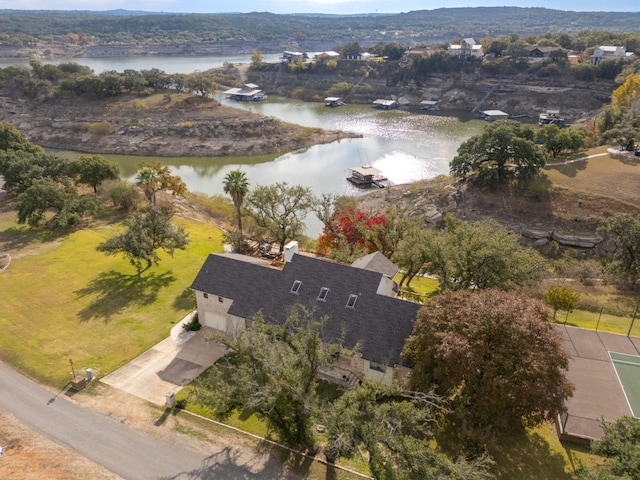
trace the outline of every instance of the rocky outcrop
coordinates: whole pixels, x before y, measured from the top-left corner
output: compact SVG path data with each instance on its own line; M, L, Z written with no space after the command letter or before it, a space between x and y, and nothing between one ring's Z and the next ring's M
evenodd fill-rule
M555 241L561 245L570 247L579 248L585 248L589 249L595 247L602 242L602 238L598 236L587 236L573 235L561 234L554 231L551 236L551 239Z
M536 195L529 195L526 190L509 189L492 191L472 188L463 182L443 177L432 180L417 182L410 185L394 185L389 188L372 192L358 198L358 205L362 210L373 213L382 213L388 208L397 207L406 211L412 217L423 217L426 224L437 224L447 214L472 222L487 219L493 219L520 236L523 244L541 248L553 243L563 248L602 252L614 250L616 246L610 244L597 234L598 219L612 211L617 211L633 213L640 210L611 198L604 202L597 196L590 197L557 187L553 189L553 196L543 201ZM589 213L589 218L583 215Z

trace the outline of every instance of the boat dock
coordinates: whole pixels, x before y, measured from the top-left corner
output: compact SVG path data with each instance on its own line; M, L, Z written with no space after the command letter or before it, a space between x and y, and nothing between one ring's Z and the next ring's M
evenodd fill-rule
M336 107L346 105L341 97L326 97L324 100L326 106L329 107Z
M346 179L357 186L362 187L376 186L379 188L384 188L387 179L380 170L370 166L364 166L360 167L355 167L350 169L350 174Z

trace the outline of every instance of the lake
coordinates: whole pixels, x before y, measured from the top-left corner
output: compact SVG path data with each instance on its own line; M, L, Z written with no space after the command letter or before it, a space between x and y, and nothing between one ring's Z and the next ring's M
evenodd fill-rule
M461 143L482 130L486 123L465 112L457 116L436 114L420 110L416 107L405 107L390 111L377 110L368 105L347 105L330 109L322 103L307 103L270 95L267 102L234 102L219 96L222 103L305 126L348 131L360 134L362 138L343 140L279 156L237 157L153 158L169 165L174 173L182 177L190 190L210 194L223 194L222 180L230 170L241 169L246 173L251 185L266 185L284 181L309 187L317 196L323 193L358 195L365 193L346 180L350 168L369 164L382 171L392 184L406 183L449 173L448 165ZM127 68L138 70L158 68L169 73L190 73L226 63L250 63L250 55L216 57L139 57L84 59L57 59L56 63L71 61L91 67L97 73L108 70L122 71ZM126 156L107 156L118 162L125 178L133 178L138 163L149 158ZM308 234L314 236L320 233L320 224L310 218ZM277 61L277 55L265 56L265 61Z

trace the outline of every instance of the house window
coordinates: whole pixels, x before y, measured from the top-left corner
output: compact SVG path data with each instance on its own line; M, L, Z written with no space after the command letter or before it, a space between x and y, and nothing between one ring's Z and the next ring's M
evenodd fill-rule
M224 301L223 297L219 296L218 297L218 301L221 303L225 302Z
M206 299L208 299L208 293L203 293L203 297Z
M317 298L318 301L326 302L326 298L329 292L329 289L326 287L322 287Z
M298 280L295 280L292 286L290 291L294 294L298 294L300 289L302 285L302 282Z
M386 373L386 366L383 364L372 361L370 361L370 369L373 370L383 373Z
M346 305L347 308L355 308L355 305L358 298L358 295L352 294L350 294Z

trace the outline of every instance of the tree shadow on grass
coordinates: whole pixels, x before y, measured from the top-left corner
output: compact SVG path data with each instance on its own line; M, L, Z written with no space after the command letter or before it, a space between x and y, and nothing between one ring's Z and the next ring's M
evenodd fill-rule
M172 306L177 310L194 310L196 306L195 296L195 292L189 288L185 288L181 294L175 298Z
M96 296L95 300L77 314L81 322L85 322L95 319L101 319L107 324L113 316L118 314L131 305L149 305L156 300L161 289L168 286L176 280L170 271L160 274L150 273L144 277L136 275L127 275L114 271L100 273L87 287L74 292L78 298L89 296Z
M0 232L0 245L5 250L21 250L34 243L44 243L54 241L65 236L67 232L53 232L49 230L37 228L29 228L25 226L17 226L8 228Z
M507 437L502 439L499 445L492 445L489 449L496 462L493 472L500 478L516 478L520 480L536 480L542 478L551 478L560 480L573 478L571 473L567 471L571 466L560 452L552 450L546 440L538 432L528 432L528 434Z
M585 170L587 166L588 160L580 160L575 162L560 164L562 165L551 165L547 168L555 170L564 175L568 177L575 177L579 171ZM556 163L555 159L548 163ZM557 160L558 163L563 160Z

